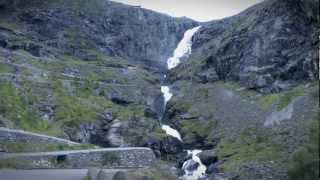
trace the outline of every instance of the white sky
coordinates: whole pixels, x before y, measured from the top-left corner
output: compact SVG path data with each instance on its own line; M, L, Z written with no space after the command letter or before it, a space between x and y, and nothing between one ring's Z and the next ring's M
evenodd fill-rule
M257 3L263 0L112 0L115 1L125 3L127 4L140 6L147 9L152 9L152 10L168 14L175 17L179 17L186 16L195 20L202 21L207 21L216 19L220 19L226 17L234 15Z

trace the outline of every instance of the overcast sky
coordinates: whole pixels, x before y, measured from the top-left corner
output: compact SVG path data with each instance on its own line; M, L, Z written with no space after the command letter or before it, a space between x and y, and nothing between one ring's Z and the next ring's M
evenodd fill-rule
M172 16L179 17L186 16L199 21L207 21L215 19L220 19L224 17L232 16L253 5L263 0L112 0L124 3L134 5L141 6L144 8L151 9L160 12L168 14Z

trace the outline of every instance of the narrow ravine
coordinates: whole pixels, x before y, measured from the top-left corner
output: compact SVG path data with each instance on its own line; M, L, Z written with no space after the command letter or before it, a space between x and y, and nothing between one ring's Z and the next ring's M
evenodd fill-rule
M200 29L200 26L193 28L186 31L182 40L181 40L176 48L172 57L168 58L167 65L167 66L169 70L174 68L179 65L179 64L183 59L187 59L191 53L192 42L192 38L195 33ZM204 177L207 168L203 164L200 159L197 155L203 151L196 149L193 150L185 150L189 153L187 154L192 156L192 158L184 162L183 165L182 169L184 169L185 174L183 177L187 180L195 180L199 178ZM162 121L161 123L161 127L166 133L168 135L176 138L182 142L183 141L179 132L175 129L166 124L162 124ZM161 86L161 92L163 93L164 99L164 108L166 108L167 103L168 103L173 96L173 95L170 91L170 87L168 86ZM193 171L191 171L187 170L186 166L192 162L193 161L194 161L198 163L198 167ZM166 78L166 74L164 77Z

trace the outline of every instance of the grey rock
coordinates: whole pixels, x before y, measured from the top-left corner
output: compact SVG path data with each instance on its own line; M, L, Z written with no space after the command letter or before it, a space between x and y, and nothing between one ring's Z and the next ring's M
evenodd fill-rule
M204 165L208 166L217 162L218 160L218 158L214 150L206 150L204 151L203 151L200 153L198 155L201 161Z
M175 138L170 136L169 136L165 138L161 141L160 150L161 152L165 154L177 154L182 152L183 150L183 146L182 142Z
M318 79L317 65L311 62L317 62L317 50L316 46L319 42L317 35L317 27L315 19L311 17L311 13L315 18L318 11L311 7L315 5L319 5L319 2L298 0L293 3L287 0L281 2L274 0L269 0L258 4L233 17L213 21L203 24L202 28L194 35L193 40L192 54L189 60L182 66L175 69L176 72L169 76L171 80L191 79L195 81L203 83L214 82L218 80L223 81L236 81L249 88L266 93L275 92L279 90L273 86L274 81L285 81L290 80L294 82L306 82ZM309 13L297 13L303 9L308 9ZM297 28L296 24L301 24ZM190 64L196 62L196 64Z
M187 160L182 168L184 170L193 171L197 169L199 165L200 164L195 161L191 159L189 160Z
M208 174L214 174L219 173L219 170L216 164L212 164L208 166L206 172Z
M122 123L118 120L117 119L113 121L108 131L107 138L111 146L115 147L119 147L123 145L124 143L124 141L121 135L121 129Z
M113 180L127 180L125 172L121 171L117 171L119 172L116 172L112 179Z

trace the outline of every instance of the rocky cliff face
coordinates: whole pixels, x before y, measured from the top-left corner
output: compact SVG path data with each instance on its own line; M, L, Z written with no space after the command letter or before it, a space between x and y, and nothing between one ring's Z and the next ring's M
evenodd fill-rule
M316 1L293 1L274 1L270 0L262 3L250 8L242 13L233 17L217 21L213 21L204 25L198 33L194 36L193 54L188 63L176 70L177 74L176 79L191 79L203 83L219 81L236 81L249 88L268 93L275 92L292 87L302 82L318 79L318 58L317 49L319 41L318 37L319 31L318 18L318 10L310 7L317 6Z
M171 54L185 30L196 25L194 21L184 18L173 18L165 15L140 8L108 1L98 0L86 1L82 0L62 1L49 0L41 1L36 0L28 1L16 0L12 1L0 1L0 70L1 76L0 97L0 125L8 127L29 130L67 138L78 142L98 144L104 146L139 146L144 145L145 139L152 138L157 140L163 136L158 125L159 110L162 106L162 100L159 82L160 76L157 72L163 71L164 60Z
M25 23L29 35L36 39L41 41L50 46L58 48L64 52L71 54L83 59L92 58L92 54L86 52L84 48L98 49L101 52L110 56L119 56L143 62L142 65L163 65L165 61L169 56L186 29L196 25L198 23L186 18L173 18L169 16L140 8L126 5L109 1L100 1L96 0L88 2L84 1L74 1L68 2L47 0L42 2L35 0L28 2L17 0L16 1L4 2L0 4L3 10L7 11L6 15L10 15L14 22L19 21ZM72 43L65 41L63 34L67 30L76 42ZM89 42L80 42L84 40ZM79 35L79 40L76 35Z
M236 16L217 21L205 23L193 38L192 54L189 59L170 72L169 81L174 84L171 88L174 94L173 99L169 102L165 117L166 121L181 133L185 147L211 150L209 154L217 158L218 162L212 161L208 172L223 172L225 178L236 179L305 179L316 178L318 173L316 169L319 165L317 137L319 120L318 83L318 54L319 38L318 9L313 7L319 4L315 1L279 1L269 0L252 7ZM214 174L211 178L216 179L222 178Z

